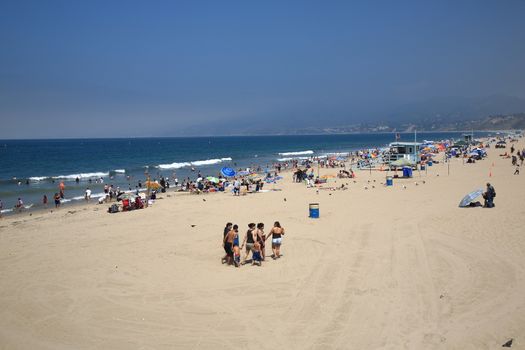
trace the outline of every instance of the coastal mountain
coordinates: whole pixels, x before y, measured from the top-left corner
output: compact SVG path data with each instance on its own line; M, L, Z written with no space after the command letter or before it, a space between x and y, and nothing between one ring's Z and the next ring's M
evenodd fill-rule
M332 134L366 132L409 132L415 130L437 131L492 130L525 129L525 99L517 97L502 95L494 95L483 97L438 97L397 106L389 107L390 111L373 117L347 117L324 115L320 113L292 113L277 117L256 116L227 119L217 122L196 125L178 130L174 134L181 136L208 135L212 136L223 135L257 135ZM173 136L172 133L165 136Z
M520 127L521 113L525 112L525 100L517 97L500 95L492 95L494 96L469 98L457 97L440 97L405 105L398 108L386 118L392 126L402 127L406 127L411 124L420 129L431 130L459 130L465 128L477 127L484 130L495 128Z

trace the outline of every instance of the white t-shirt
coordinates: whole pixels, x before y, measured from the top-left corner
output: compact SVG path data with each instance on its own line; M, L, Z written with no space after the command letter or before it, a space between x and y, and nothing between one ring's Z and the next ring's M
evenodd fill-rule
M91 190L89 189L87 189L85 193L86 197L90 197L91 195Z

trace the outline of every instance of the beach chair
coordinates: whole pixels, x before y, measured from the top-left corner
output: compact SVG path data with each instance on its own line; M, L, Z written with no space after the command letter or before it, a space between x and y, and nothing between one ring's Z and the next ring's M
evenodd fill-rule
M132 207L131 207L129 199L123 199L122 202L122 211L128 211L132 210Z
M142 209L144 208L144 204L141 197L139 196L135 198L135 209Z

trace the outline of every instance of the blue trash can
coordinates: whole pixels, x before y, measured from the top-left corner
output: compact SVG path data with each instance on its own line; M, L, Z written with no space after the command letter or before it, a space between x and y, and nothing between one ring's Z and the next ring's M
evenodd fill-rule
M403 170L403 177L410 178L412 177L412 168L408 167L404 167Z
M433 162L431 161L430 161L427 163L429 167L433 166Z
M425 164L421 164L420 166L420 170L425 170L426 168Z
M319 218L319 203L310 203L309 206L309 217L312 218Z
M392 176L387 176L386 179L386 186L393 186L393 180Z

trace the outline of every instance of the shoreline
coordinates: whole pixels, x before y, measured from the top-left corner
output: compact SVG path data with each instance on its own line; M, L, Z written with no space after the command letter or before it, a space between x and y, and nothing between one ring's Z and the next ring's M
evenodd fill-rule
M274 164L278 162L286 162L295 159L307 158L305 155L300 156L296 153L301 153L306 151L298 152L288 152L283 150L284 155L278 154L274 156L275 160L271 158L270 154L248 160L234 161L229 162L236 164L235 168L240 167L251 167L259 165L264 169L264 163ZM4 200L4 216L15 215L16 210L14 206L16 197L21 197L27 205L32 205L41 209L41 198L34 194L28 195L23 193L25 185L22 185L20 193L16 194L12 194L8 197L0 198ZM114 183L126 188L125 183L136 181L141 176L138 171L127 169L131 172L126 171L123 175L115 170L109 170L107 176L104 176L105 183ZM190 166L186 165L181 167L171 168L150 168L151 173L159 172L157 173L169 174L176 171L179 175L183 175L195 176L195 174L189 171ZM101 184L91 183L88 184L83 178L80 186L73 183L73 198L83 197L83 191L85 186L92 188L93 191L98 193L101 188ZM308 158L318 156L325 154L335 154L343 152L354 152L363 148L365 146L354 146L349 148L343 147L331 150L317 150L314 155L308 154ZM41 181L31 182L31 186L43 186L41 193L45 193L52 202L52 195L55 189L53 189L50 181L44 179ZM203 168L205 173L210 174L216 173L221 167L217 164L211 164L195 167ZM76 200L71 198L65 198L71 201L66 204L62 204L68 206L74 202L81 202L83 199ZM72 180L59 179L55 179L54 185L62 180L67 184L72 182ZM2 180L9 184L13 187L17 180ZM365 149L381 148L385 146L376 144ZM394 134L396 133L373 133L377 135ZM54 204L49 202L49 209ZM16 187L10 190L15 193ZM132 179L125 180L129 175ZM92 174L102 174L99 171ZM225 162L224 165L232 166ZM35 178L41 179L43 177L40 176ZM36 210L32 208L26 210ZM7 210L13 210L8 213ZM292 154L288 157L288 153ZM108 176L111 176L108 181ZM136 169L143 169L141 167ZM70 177L74 175L67 175Z

